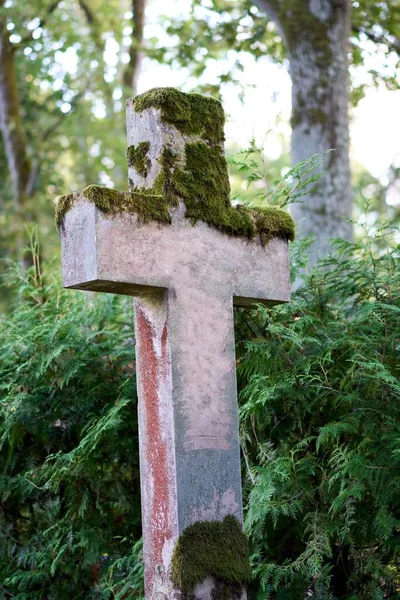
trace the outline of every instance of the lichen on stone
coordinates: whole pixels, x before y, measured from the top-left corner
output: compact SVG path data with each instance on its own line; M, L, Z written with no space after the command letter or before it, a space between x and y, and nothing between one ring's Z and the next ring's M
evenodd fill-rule
M128 167L132 167L136 170L138 174L145 178L147 177L148 171L151 165L151 161L148 157L148 153L150 148L150 142L146 141L147 142L139 142L136 146L132 145L127 148L127 161Z
M55 221L57 229L59 229L66 213L70 210L73 204L74 194L70 193L71 194L64 195L59 198L56 205L55 214Z
M216 600L225 600L227 590L233 591L237 590L238 598L242 590L242 586L250 582L252 578L247 537L242 531L240 523L233 515L228 515L221 521L199 521L187 527L179 538L173 552L171 564L171 579L175 587L179 589L183 594L191 594L197 585L210 575L216 579Z
M222 105L218 100L195 93L184 93L174 88L154 88L140 95L136 96L133 102L134 110L140 112L151 107L161 110L162 121L173 125L182 133L191 136L196 135L215 144L221 144L224 140L224 113Z
M133 213L138 215L139 220L143 222L156 221L167 224L171 224L171 217L164 200L161 195L137 192L128 192L120 191L102 186L91 185L78 192L61 197L58 201L56 209L56 224L58 229L61 227L65 214L72 206L74 202L84 199L93 203L103 212L111 215L123 212Z
M174 172L177 167L177 158L174 152L171 148L164 146L158 161L161 167L160 173L157 176L151 189L152 193L162 194L168 207L172 208L178 206L179 200L173 182L173 176Z

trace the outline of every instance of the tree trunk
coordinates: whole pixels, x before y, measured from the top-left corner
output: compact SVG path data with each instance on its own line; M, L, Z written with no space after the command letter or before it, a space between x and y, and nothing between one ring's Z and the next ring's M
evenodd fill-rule
M17 75L15 56L17 50L10 40L10 33L7 28L7 18L5 12L5 0L0 0L0 132L3 138L5 151L12 182L14 202L17 213L25 209L26 199L33 196L40 166L37 157L33 164L30 160L22 117L20 97L18 92ZM47 18L56 10L61 0L54 0L49 4L46 15L39 19L39 26L43 28ZM22 42L33 41L33 30L29 30ZM52 133L52 128L42 134L44 139Z
M143 42L144 27L145 19L145 10L146 0L132 0L132 43L129 51L130 61L124 74L124 83L126 86L131 88L133 96L137 95L137 86L140 73L140 69L143 56L141 49Z
M288 54L292 84L292 163L296 164L316 154L332 150L327 156L322 170L326 170L314 191L303 198L302 202L292 206L292 214L297 222L299 238L311 234L317 238L312 248L311 264L315 263L318 257L326 255L329 248L329 238L338 236L350 241L352 237L352 226L342 218L352 216L352 203L349 159L348 78L347 44L350 29L349 0L258 0L257 4L268 13L275 22L283 38Z
M20 111L20 105L16 77L13 46L10 41L5 18L1 17L0 22L0 130L2 135L12 182L15 205L17 210L23 206L29 187L32 170L26 147L26 143Z
M15 214L16 218L15 237L16 252L22 257L22 264L27 268L33 264L31 253L24 252L24 221L22 213L26 219L26 200L32 193L34 183L33 179L36 173L32 166L26 146L26 142L20 109L20 103L18 91L14 55L14 48L10 40L5 17L0 17L0 131L2 136L12 183ZM0 1L0 10L4 3Z

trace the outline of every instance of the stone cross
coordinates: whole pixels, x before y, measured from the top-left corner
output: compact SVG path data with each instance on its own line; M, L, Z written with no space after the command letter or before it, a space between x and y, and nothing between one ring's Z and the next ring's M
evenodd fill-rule
M242 540L238 538L238 547L220 528L220 550L206 546L202 557L194 558L203 581L190 580L195 571L188 561L186 566L183 541L174 567L173 556L185 531L195 553L201 544L204 522L229 524L225 517L233 516L242 524L241 476L235 362L233 306L250 307L257 303L271 304L289 301L290 291L287 239L293 235L290 216L276 209L254 211L229 205L229 184L223 149L223 110L216 100L167 88L152 90L127 102L128 167L131 192L119 192L94 185L59 200L58 217L62 247L63 286L69 288L134 295L138 394L141 489L146 599L192 598L206 600L218 597L219 575L225 585L229 578L217 561L225 552L230 569ZM231 586L227 598L245 598L245 586Z

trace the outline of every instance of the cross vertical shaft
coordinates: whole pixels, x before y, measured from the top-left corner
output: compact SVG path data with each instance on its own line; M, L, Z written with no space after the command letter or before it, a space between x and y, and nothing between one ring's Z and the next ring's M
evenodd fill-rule
M93 186L62 199L59 219L62 247L63 283L65 287L128 294L134 297L139 414L139 431L146 600L186 600L245 599L245 584L251 577L246 539L241 530L242 516L241 482L233 317L233 306L252 306L257 302L272 304L289 300L290 292L287 239L293 235L291 217L275 208L253 213L247 209L230 207L229 182L223 151L223 112L219 102L194 94L185 94L169 89L154 90L127 102L129 193Z
M170 588L168 577L173 549L180 534L190 525L198 521L222 520L225 515L233 515L241 520L242 516L234 348L232 301L227 298L210 297L191 286L135 300L135 326L137 342L137 358L142 500L145 562L146 566L146 597L153 597L154 593L163 593Z

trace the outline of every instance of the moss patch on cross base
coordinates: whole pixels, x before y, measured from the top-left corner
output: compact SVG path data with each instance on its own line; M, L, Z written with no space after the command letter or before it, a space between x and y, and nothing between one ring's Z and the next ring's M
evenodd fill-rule
M151 161L148 157L148 153L150 148L150 142L141 142L136 146L132 145L127 148L127 159L128 167L132 167L136 170L138 174L145 178L147 177L148 171L151 165Z
M140 95L136 96L133 102L134 109L137 113L152 107L160 110L163 121L173 125L182 133L188 135L197 135L215 144L221 144L224 140L224 113L222 105L218 100L195 93L184 93L174 88L154 88Z
M251 581L252 575L248 555L248 542L237 519L232 515L228 515L221 521L199 521L186 528L178 540L173 553L171 565L171 579L174 585L185 594L190 594L197 584L201 583L206 577L211 576L216 578L220 592L218 600L224 600L226 587L234 589Z
M56 209L56 224L58 229L60 228L64 217L67 211L72 207L73 203L81 199L85 199L93 203L103 212L107 214L113 214L124 212L137 214L139 218L142 222L156 221L168 224L171 224L171 217L169 213L163 196L155 194L151 194L138 192L125 192L112 189L101 186L91 185L82 190L82 191L60 197Z

